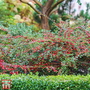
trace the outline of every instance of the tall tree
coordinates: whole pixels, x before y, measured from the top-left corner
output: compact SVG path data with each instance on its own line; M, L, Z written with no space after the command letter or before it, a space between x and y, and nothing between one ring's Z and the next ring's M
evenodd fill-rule
M41 5L43 4L39 1L41 0L37 1L39 0L31 0L33 1L37 4L38 4L41 9L41 12L36 9L30 2L27 2L23 0L20 0L21 2L27 4L35 11L40 15L41 15L41 23L42 29L50 30L49 26L48 17L55 11L55 7L56 7L65 0L46 0L46 1L45 5Z

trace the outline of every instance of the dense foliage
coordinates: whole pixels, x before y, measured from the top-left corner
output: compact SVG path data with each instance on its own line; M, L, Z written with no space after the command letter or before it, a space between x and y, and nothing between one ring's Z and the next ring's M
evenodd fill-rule
M5 35L0 35L0 49L1 67L1 71L13 74L13 73L17 73L18 74L20 72L24 73L28 73L31 71L35 72L34 73L38 71L40 72L40 75L45 74L45 75L50 74L68 74L73 73L77 74L79 68L80 69L86 71L87 74L88 72L89 65L85 64L87 63L90 64L90 59L89 61L90 53L90 36L89 27L88 25L88 29L84 29L87 28L83 26L74 28L67 28L67 30L66 31L61 28L61 30L56 34L52 32L48 31L41 30L40 32L35 32L29 28L32 28L29 26L24 26L26 25L22 23L17 25L19 25L19 26L15 28L11 27L12 28L5 29L2 27L1 26L1 30L9 32L8 33L8 34L4 36ZM84 61L83 62L78 59L84 57L86 57ZM83 64L79 65L81 61ZM8 64L3 63L3 61L7 63ZM70 71L72 67L73 71ZM75 71L77 72L72 72ZM23 33L22 31L23 29ZM78 63L79 61L79 64Z

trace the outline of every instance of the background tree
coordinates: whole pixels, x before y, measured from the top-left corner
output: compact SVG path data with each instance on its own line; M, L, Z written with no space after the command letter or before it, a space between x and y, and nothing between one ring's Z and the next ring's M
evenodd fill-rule
M38 13L40 16L41 14L41 23L42 29L50 30L49 26L48 17L50 17L51 14L56 10L55 7L56 7L65 0L47 0L43 3L45 4L43 6L42 1L38 0L40 1L36 0L32 0L37 4L38 4L41 9L41 11L38 10L29 2L24 1L20 0L22 2L28 4L31 8L32 6L32 9ZM40 2L41 2L41 3L40 4Z
M53 12L49 17L48 19L49 23L50 30L54 32L57 28L58 31L58 29L55 23L60 23L60 16L57 12L57 11L59 7L58 5L55 9L56 10L54 14ZM33 16L35 21L40 25L41 25L41 17L38 13L34 11ZM41 12L41 6L40 8L38 4L35 4L35 8L39 11ZM42 5L45 5L46 0L43 0L42 3Z

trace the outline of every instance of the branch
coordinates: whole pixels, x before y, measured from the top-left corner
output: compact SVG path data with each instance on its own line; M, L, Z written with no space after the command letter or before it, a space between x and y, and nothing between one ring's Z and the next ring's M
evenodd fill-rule
M41 7L42 7L42 4L36 0L32 0Z
M59 4L65 0L60 0L56 2L51 8L49 12L49 13Z
M58 10L59 6L59 4L56 8L49 13L49 16L57 10Z
M49 14L49 10L50 10L52 3L53 5L54 0L48 0L43 9L45 13Z
M35 11L39 14L41 14L41 12L37 10L34 6L30 4L30 1L29 3L24 1L20 0L21 2L27 4L28 5Z

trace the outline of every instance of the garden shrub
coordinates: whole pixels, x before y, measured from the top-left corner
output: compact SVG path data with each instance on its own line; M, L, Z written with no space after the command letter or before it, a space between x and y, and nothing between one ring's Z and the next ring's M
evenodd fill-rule
M26 26L23 24L20 25L15 27L17 28L11 26L8 31L9 34L5 35L7 36L2 36L1 34L0 45L0 57L2 61L1 64L1 68L5 74L5 72L7 72L13 74L13 73L17 73L18 74L22 69L22 73L27 73L31 71L34 73L38 71L40 72L40 75L45 74L45 75L50 74L68 74L72 71L69 70L70 67L74 68L74 70L78 71L78 67L77 63L79 62L79 57L84 57L82 56L90 57L90 33L88 28L88 30L81 28L85 26L73 28L67 28L67 30L66 31L62 29L56 35L55 33L43 30L42 30L38 32L37 33L30 29L30 27ZM9 63L4 66L3 65L3 60L4 62ZM89 63L88 60L87 63ZM6 69L7 66L7 71Z
M7 74L1 74L0 76L0 80L3 79L11 79L11 90L26 90L24 89L31 90L90 90L90 75L84 76L79 75L77 76L71 75L67 76L63 75L59 76L61 75L55 76L43 76L31 75L27 74L29 75L21 74L15 75L15 74L10 76ZM1 83L0 81L0 89L2 90Z

